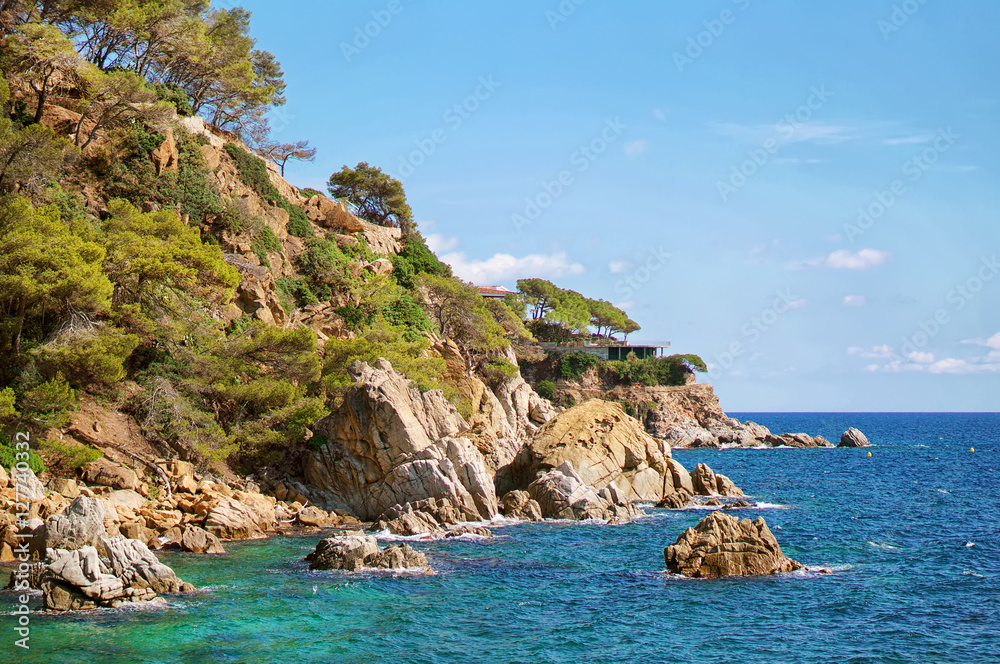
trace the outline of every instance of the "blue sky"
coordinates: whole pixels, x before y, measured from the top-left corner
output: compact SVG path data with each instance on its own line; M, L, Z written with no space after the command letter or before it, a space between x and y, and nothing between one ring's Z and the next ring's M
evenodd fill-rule
M460 275L479 284L513 285L517 278L537 276L624 306L643 327L636 340L671 340L675 352L701 354L725 409L736 411L1000 410L1000 231L998 227L1000 5L985 0L817 3L752 0L602 3L590 1L427 2L382 0L374 2L244 2L253 13L252 33L283 62L289 102L272 121L281 140L309 139L320 151L315 163L289 165L291 182L321 189L331 172L364 160L401 178L423 234Z

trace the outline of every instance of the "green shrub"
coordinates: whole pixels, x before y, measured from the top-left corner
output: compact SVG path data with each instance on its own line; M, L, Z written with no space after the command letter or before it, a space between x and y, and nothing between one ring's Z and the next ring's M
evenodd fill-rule
M556 386L554 382L549 380L541 380L535 388L536 393L540 396L551 401L555 399L556 393Z
M708 371L702 359L695 355L674 355L667 357L650 357L638 360L634 354L629 354L627 360L607 362L605 366L607 379L616 384L638 384L650 386L684 386L687 375L694 371Z
M323 192L310 188L299 189L299 192L303 197L308 198L312 198L318 195L324 195Z
M399 297L388 304L382 311L382 315L390 325L404 327L408 332L416 333L418 337L420 332L431 331L432 325L425 311L409 293L403 292Z
M68 413L76 409L77 399L76 391L72 389L70 385L60 374L52 379L41 384L25 393L20 400L20 409L25 416L43 428L64 426L68 420Z
M495 386L505 382L513 378L518 372L518 367L501 358L491 358L478 369L480 374L488 385Z
M413 290L417 287L416 278L418 274L429 274L448 277L452 276L451 268L446 264L441 262L426 245L422 236L415 231L406 240L400 253L390 258L394 266L394 271L393 275L399 285L409 290Z
M48 453L59 455L71 468L80 468L103 457L103 453L101 451L89 446L83 445L72 445L53 439L49 439L41 443L40 447Z
M178 115L184 117L192 116L194 112L187 93L177 83L160 83L149 86L156 94L158 99L162 101L167 101L174 104Z
M281 277L276 282L276 288L280 302L286 313L290 313L295 309L312 304L316 304L319 300L310 288L306 281L300 277Z
M25 452L21 449L20 452L6 435L0 433L0 464L6 471L10 471L19 461L25 461L24 456ZM45 471L46 467L43 461L37 452L33 449L29 448L27 451L27 457L26 461L31 471L37 475ZM18 454L23 455L18 458Z
M579 378L589 369L598 366L602 361L595 355L581 351L575 351L562 356L559 361L558 370L560 377L567 380L575 380Z
M71 377L71 384L77 388L92 385L107 387L121 380L125 375L124 363L140 343L139 337L111 327L71 331L62 332L51 342L37 348L32 351L43 373L48 376L65 375Z

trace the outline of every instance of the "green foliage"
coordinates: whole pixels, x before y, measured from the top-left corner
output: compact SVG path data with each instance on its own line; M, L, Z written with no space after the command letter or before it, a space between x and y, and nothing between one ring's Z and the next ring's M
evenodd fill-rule
M515 377L518 373L518 367L514 365L502 358L490 358L486 362L481 364L477 369L478 373L487 384L491 386L496 386L508 381Z
M320 191L310 188L304 188L299 190L299 192L303 197L308 198L313 198L314 196L323 195Z
M379 168L369 166L367 162L361 162L353 169L344 165L341 171L331 175L328 183L329 191L334 198L346 200L357 217L374 224L401 228L404 235L409 235L412 225L412 212L406 198L402 183L385 173Z
M520 294L508 297L508 302L516 312L526 306L530 308L532 323L529 327L541 341L564 341L563 336L544 329L542 322L553 323L568 331L580 334L588 334L588 326L596 326L598 335L610 336L621 331L626 335L641 328L625 314L625 312L607 301L587 298L575 291L560 288L551 282L541 279L521 279L517 283Z
M209 215L216 215L222 212L223 207L222 202L199 145L193 137L185 131L175 132L175 139L179 157L177 171L165 173L158 181L158 186L161 202L170 205L178 205L182 214L187 214L194 223L199 224Z
M30 448L26 451L22 450L18 450L8 437L4 434L0 434L0 465L8 472L19 462L26 462L33 473L37 475L45 471L46 467L40 456L35 450Z
M139 344L139 337L111 327L95 327L76 329L71 328L61 332L53 341L32 350L45 376L69 375L71 384L78 388L93 385L107 388L125 377L124 363Z
M413 231L404 241L401 252L397 255L389 257L394 267L393 275L397 283L408 290L413 290L417 289L418 275L427 274L444 277L452 277L451 267L440 261L428 248L423 237L417 231Z
M549 380L541 380L535 387L535 391L543 398L553 401L556 396L556 387L554 382Z
M651 386L677 386L684 385L686 376L693 371L706 371L703 360L695 355L674 355L667 357L653 357L638 359L631 353L626 361L605 362L608 379L616 383L629 385L636 384Z
M466 360L467 368L471 371L481 360L506 347L509 340L509 332L497 315L498 311L491 308L483 299L476 288L455 278L424 274L420 276L419 287L422 303L428 311L439 335L452 340L459 346Z
M100 268L106 252L98 243L85 241L61 220L59 210L54 206L32 209L24 198L14 197L0 205L0 330L0 345L17 355L26 322L37 321L40 326L58 320L69 311L100 312L108 307L112 286Z
M402 292L397 299L393 300L382 309L382 315L390 325L406 328L406 334L411 340L420 337L419 333L431 331L432 325L424 310L409 293Z
M270 227L264 225L260 230L254 233L254 237L251 243L251 249L260 260L262 266L270 268L270 262L268 258L268 253L282 253L282 244Z
M291 235L304 238L310 237L314 234L310 223L302 210L288 201L271 182L265 162L236 145L228 142L224 148L235 163L241 180L263 199L276 204L287 212L290 218L288 230Z
M60 169L77 155L78 151L67 140L57 137L51 128L38 124L34 124L19 130L8 118L0 117L0 195L8 194L18 188L21 193L36 196L50 185L58 176Z
M159 83L152 85L152 89L159 100L171 103L175 108L177 115L184 117L192 116L194 112L187 94L177 83Z
M103 452L87 445L73 445L51 438L43 441L39 447L50 454L58 455L64 463L75 469L80 468L103 457Z
M53 378L24 393L20 399L19 406L23 415L40 428L59 427L64 426L68 420L68 414L76 409L77 399L77 393L60 374Z
M451 398L457 398L457 392L443 380L447 370L445 361L440 357L428 355L429 341L422 337L412 340L407 340L404 328L391 326L379 320L374 326L352 339L329 339L324 346L325 359L323 371L323 382L332 396L342 395L351 384L348 369L354 361L361 361L373 365L377 359L384 358L392 364L393 368L407 376L422 391L441 389Z
M281 304L286 313L290 313L295 309L312 304L316 304L319 300L309 287L307 281L300 277L282 277L276 281L276 287Z
M575 380L579 378L588 370L601 364L601 360L595 355L580 351L575 351L561 356L559 360L558 369L560 377L567 380Z

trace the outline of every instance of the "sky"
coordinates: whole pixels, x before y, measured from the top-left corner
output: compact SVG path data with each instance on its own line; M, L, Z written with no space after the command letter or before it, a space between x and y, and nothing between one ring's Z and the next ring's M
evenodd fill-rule
M1000 229L998 225L1000 4L983 0L845 0L836 3L748 0L599 2L592 0L269 2L242 2L253 13L251 33L283 63L289 102L271 117L276 139L309 140L320 151L314 163L290 163L286 175L296 186L323 189L330 173L365 160L402 180L420 230L457 275L477 284L513 287L518 278L539 277L623 307L643 328L630 341L671 341L673 352L699 354L711 368L699 381L712 383L725 409L738 412L801 411L1000 411Z

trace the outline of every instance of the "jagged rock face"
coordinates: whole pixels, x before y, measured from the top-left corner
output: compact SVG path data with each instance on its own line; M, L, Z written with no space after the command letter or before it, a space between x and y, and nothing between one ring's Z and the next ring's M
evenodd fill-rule
M101 542L108 555L107 565L100 559L96 548L89 545L74 551L63 552L51 563L43 574L41 585L46 609L56 611L89 609L98 606L116 606L125 601L150 601L162 592L191 592L194 587L178 579L172 570L161 563L142 542L117 536Z
M852 427L842 434L838 447L860 447L869 446L870 443L864 433L853 427Z
M615 520L632 518L644 513L630 505L627 501L608 486L599 493L585 483L569 461L565 461L556 469L542 474L529 485L527 492L531 499L537 502L544 517L550 518L576 520L589 518Z
M556 410L549 401L540 397L518 372L510 379L491 388L477 377L468 375L465 361L458 347L450 340L441 341L433 338L434 348L446 361L449 381L457 386L460 394L470 403L469 430L464 433L476 446L483 456L488 469L493 473L511 462L523 445L525 439L534 434L539 426L556 416ZM518 359L508 347L505 359L516 367Z
M139 490L141 482L137 474L131 469L115 463L105 458L101 458L87 465L83 478L90 483L120 489Z
M205 530L221 539L244 539L261 537L272 528L275 517L275 499L260 494L237 492L233 497L223 496L209 511L205 520Z
M710 577L777 574L801 569L802 565L784 555L778 543L762 518L758 518L752 522L748 519L741 520L717 511L707 516L694 528L689 528L679 536L675 544L665 548L664 555L667 568L672 572L691 577Z
M421 567L427 567L426 557L406 544L400 545L390 545L383 549L379 548L376 539L359 531L349 531L320 541L314 552L307 556L311 569L358 571L364 567L388 569L397 569Z
M450 500L429 498L424 500L409 502L404 505L396 505L383 513L376 527L380 530L388 530L391 534L408 536L438 532L448 526L481 519L477 511L470 509L464 505L455 503Z
M385 360L380 358L373 367L358 361L348 370L357 385L348 391L340 408L316 426L316 431L327 436L329 442L306 460L305 477L334 507L347 510L364 520L374 520L392 507L431 498L446 499L481 518L492 519L497 510L495 490L480 453L468 439L458 436L469 427L440 391L433 390L423 394Z
M537 501L531 498L527 491L516 490L507 493L503 497L500 508L503 515L509 518L514 518L529 521L539 521L543 519L541 507Z
M106 510L101 500L81 495L76 498L63 512L50 518L45 524L46 547L52 549L76 550L88 546L98 546L102 539L107 537L105 522Z
M613 483L628 501L658 501L667 493L672 492L674 483L669 468L670 448L647 434L640 423L626 414L618 404L597 400L592 400L561 413L540 429L511 464L508 475L515 488L529 483L540 473L555 468L568 461L585 484L598 491Z

